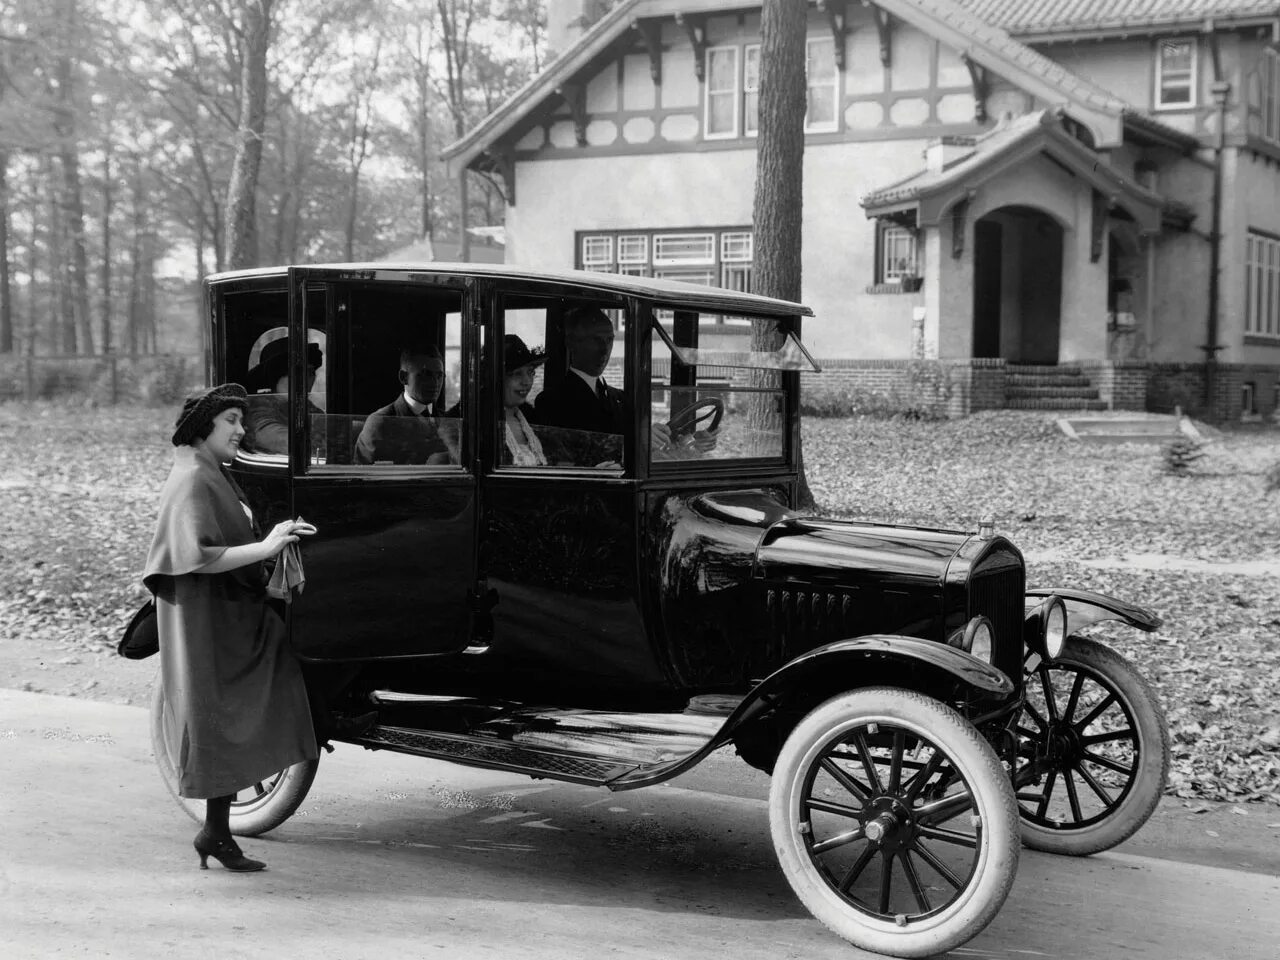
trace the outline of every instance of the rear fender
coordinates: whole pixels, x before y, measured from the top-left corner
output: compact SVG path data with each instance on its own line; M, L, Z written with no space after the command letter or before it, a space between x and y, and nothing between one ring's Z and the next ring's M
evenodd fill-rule
M1135 604L1099 593L1066 588L1032 588L1025 591L1025 606L1028 619L1039 616L1040 609L1047 598L1057 596L1064 602L1067 614L1067 636L1071 635L1095 623L1108 620L1117 620L1146 632L1156 631L1162 624L1162 620L1152 612Z

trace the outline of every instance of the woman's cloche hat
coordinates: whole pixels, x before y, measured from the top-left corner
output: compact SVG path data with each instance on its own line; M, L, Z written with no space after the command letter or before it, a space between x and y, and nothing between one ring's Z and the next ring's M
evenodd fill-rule
M508 334L504 336L503 352L504 370L510 372L527 365L544 363L546 359L545 353L541 348L529 349L520 337L514 334Z
M174 446L190 445L203 431L204 427L221 412L230 407L236 407L246 412L248 408L247 394L244 387L237 383L227 383L193 393L186 398L176 422L172 442Z

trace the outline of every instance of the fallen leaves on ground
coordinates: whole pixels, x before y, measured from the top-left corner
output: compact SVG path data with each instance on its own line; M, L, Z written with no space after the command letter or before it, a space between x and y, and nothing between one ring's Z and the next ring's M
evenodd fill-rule
M1214 440L1186 478L1162 474L1158 444L1088 445L1066 439L1044 414L997 412L941 423L862 420L809 420L803 426L808 479L824 512L836 516L971 530L985 513L996 516L998 528L1029 554L1051 554L1055 560L1029 562L1030 583L1096 590L1148 606L1165 620L1152 635L1106 623L1092 631L1131 659L1157 691L1168 715L1174 758L1171 793L1200 800L1280 800L1280 578L1091 567L1075 561L1147 553L1214 561L1280 559L1280 523L1273 494L1264 493L1266 470L1280 460L1280 433L1225 434ZM85 671L113 656L118 633L145 597L139 576L153 530L156 498L171 461L171 411L127 408L86 410L0 405L0 524L6 535L0 558L0 642L43 647L47 670ZM104 700L121 699L118 673L103 668L73 691ZM1 679L21 686L31 680L6 673Z

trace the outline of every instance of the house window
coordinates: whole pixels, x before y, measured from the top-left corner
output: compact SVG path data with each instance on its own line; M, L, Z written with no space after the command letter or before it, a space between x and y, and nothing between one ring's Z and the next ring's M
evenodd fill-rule
M582 269L592 271L611 272L614 264L613 245L614 237L606 235L583 236L581 259Z
M1269 48L1263 51L1259 71L1261 102L1260 132L1262 137L1274 143L1280 142L1280 52L1273 48Z
M746 292L751 290L754 247L752 230L739 227L711 230L685 231L662 230L584 233L578 236L579 265L582 269L642 276L662 277Z
M1241 409L1242 417L1247 418L1257 417L1258 413L1256 400L1257 386L1255 382L1250 381L1242 382L1241 401Z
M1185 39L1159 40L1156 49L1156 108L1180 108L1195 106L1196 76L1196 44L1195 39Z
M754 137L758 132L759 110L760 45L755 44L744 47L743 105L744 121L744 134Z
M1247 335L1280 339L1280 239L1251 230L1247 235L1245 269L1246 289L1245 293L1246 319L1245 331Z
M706 52L706 71L705 137L709 139L731 138L738 136L738 49L735 45L709 48Z
M838 73L836 68L833 38L807 40L806 53L807 108L805 119L805 132L834 131L838 129L837 114Z
M918 276L918 256L916 236L915 232L899 225L881 222L878 227L877 247L878 251L876 283L900 282L904 278Z

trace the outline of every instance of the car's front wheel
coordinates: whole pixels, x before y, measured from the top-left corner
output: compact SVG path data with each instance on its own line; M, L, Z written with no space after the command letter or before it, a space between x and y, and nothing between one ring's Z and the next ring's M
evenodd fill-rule
M835 933L864 949L901 957L930 956L959 946L980 932L1000 910L1014 879L1019 851L1017 810L1008 775L993 750L972 726L949 707L915 692L892 688L869 688L837 696L808 713L786 740L774 769L769 801L772 838L783 872L803 904Z
M1068 855L1087 855L1114 847L1132 835L1152 814L1166 785L1170 760L1167 721L1152 688L1123 656L1099 641L1072 635L1058 658L1051 662L1038 662L1026 674L1026 702L1019 728L1019 784L1033 771L1037 779L1017 790L1024 843L1033 849Z
M258 836L284 823L298 808L306 797L318 769L318 759L311 759L288 767L238 793L232 803L229 817L231 832L239 836ZM177 766L168 749L169 740L165 735L166 711L163 685L157 677L151 705L151 736L154 756L166 787L182 809L198 823L204 820L206 801L179 796Z

